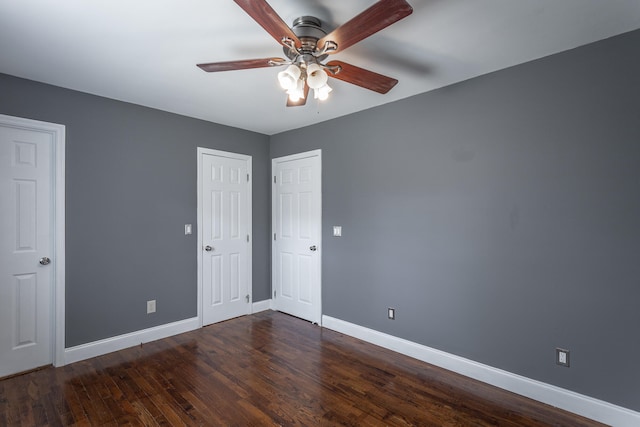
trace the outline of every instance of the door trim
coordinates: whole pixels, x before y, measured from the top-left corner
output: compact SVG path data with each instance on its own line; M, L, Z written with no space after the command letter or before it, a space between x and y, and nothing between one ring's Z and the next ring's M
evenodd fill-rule
M319 174L320 178L319 189L320 193L319 212L319 241L317 254L319 263L318 274L318 281L319 285L316 294L317 305L314 309L314 322L322 327L322 251L323 247L322 240L322 150L318 149L311 151L293 154L272 159L271 170L271 183L272 193L271 212L272 216L271 241L271 297L273 297L276 269L276 252L274 249L275 244L273 236L277 228L276 222L277 218L276 208L278 204L276 198L276 192L274 188L273 178L277 163L314 157L318 157L319 161ZM277 308L277 300L273 300L272 307Z
M252 182L253 178L252 165L252 157L248 155L223 151L201 147L197 147L197 221L196 225L197 243L197 315L199 327L203 327L203 312L202 308L203 296L202 270L202 236L200 232L203 223L202 214L202 201L201 194L203 185L202 180L202 160L204 155L210 155L230 158L242 160L247 162L247 169L249 174L248 189L248 209L249 213L248 218L247 231L250 237L248 244L248 269L247 273L248 287L251 302L253 302L252 283L252 249L253 237L252 226L253 222L252 215ZM250 313L253 313L253 304L250 304Z
M65 362L65 268L66 264L65 251L65 142L65 126L58 124L16 117L0 114L0 126L49 133L53 140L51 164L52 170L51 176L52 180L52 201L51 218L53 226L53 257L55 261L52 265L54 269L51 308L51 314L54 320L51 326L52 347L51 352L53 366L63 366Z

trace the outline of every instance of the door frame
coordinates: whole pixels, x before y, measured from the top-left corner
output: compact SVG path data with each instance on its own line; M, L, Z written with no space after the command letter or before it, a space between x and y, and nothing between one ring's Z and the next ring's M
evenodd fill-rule
M319 186L319 225L318 248L317 252L318 262L318 283L319 285L315 295L317 304L314 308L315 313L314 317L316 320L311 323L316 323L322 327L322 252L323 248L322 239L322 149L317 149L309 151L275 158L272 159L271 172L271 177L275 176L276 165L283 162L303 159L311 157L317 157L319 162L319 175L320 179ZM272 222L271 237L276 233L277 226L276 222L277 218L277 214L276 210L278 205L273 180L272 183L272 200L271 204ZM276 242L272 239L271 252L271 285L271 295L273 295L274 289L276 269L276 255L275 246ZM270 305L277 310L277 299Z
M246 161L249 176L248 185L248 218L247 231L250 237L248 244L248 264L247 268L248 292L251 300L250 313L253 313L252 272L252 247L253 239L252 226L253 222L252 213L252 182L253 178L252 167L252 156L248 155L212 149L201 147L197 147L197 221L196 225L197 241L197 314L199 327L203 327L203 310L202 306L203 300L202 265L202 237L201 232L203 220L202 215L202 197L201 197L203 185L202 178L202 161L204 155L210 155L231 158Z
M52 192L51 199L51 218L53 243L52 266L54 270L52 277L52 298L50 302L52 323L51 328L51 363L55 366L63 366L65 362L65 270L66 266L65 245L65 153L66 146L65 133L66 129L64 125L0 114L0 125L4 127L11 127L24 130L42 132L50 134L52 138L51 157L51 188Z

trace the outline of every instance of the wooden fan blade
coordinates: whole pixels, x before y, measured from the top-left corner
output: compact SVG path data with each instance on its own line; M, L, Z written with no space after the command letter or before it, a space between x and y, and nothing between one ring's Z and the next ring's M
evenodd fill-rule
M233 61L217 62L211 63L197 64L198 67L207 72L212 72L227 71L257 68L276 66L281 65L280 63L286 61L281 58L265 58L263 59L257 59Z
M289 97L287 97L287 102L286 106L289 107L304 106L308 97L309 91L309 87L305 83L304 90L304 96L299 100L295 102L291 101Z
M409 15L413 12L413 8L404 0L380 0L375 4L322 38L317 42L317 46L320 50L324 47L326 42L332 41L337 44L337 50L331 51L326 53L335 53L344 50L362 40L398 21Z
M398 82L398 80L361 68L339 61L329 61L326 65L330 67L340 66L340 71L335 74L329 71L327 74L331 77L371 90L383 94L385 94L391 90Z
M265 0L234 0L240 7L260 25L279 43L283 45L283 38L288 38L293 40L296 48L301 47L301 43L296 35Z

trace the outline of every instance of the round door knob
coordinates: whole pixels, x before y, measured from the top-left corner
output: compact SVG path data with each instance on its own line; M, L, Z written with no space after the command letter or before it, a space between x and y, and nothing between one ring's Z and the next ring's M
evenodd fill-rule
M50 258L46 257L44 257L40 259L39 262L41 265L46 265L50 264L51 261Z
M214 248L211 246L208 245L204 247L205 251L209 252L213 251Z
M313 245L312 247L311 245L309 249L312 251L316 251L317 249L316 245Z

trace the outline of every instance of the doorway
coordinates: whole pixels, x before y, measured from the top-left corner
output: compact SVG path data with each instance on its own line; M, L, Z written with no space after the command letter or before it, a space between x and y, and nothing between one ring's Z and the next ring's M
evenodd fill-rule
M322 249L321 238L322 234L321 179L321 149L308 152L272 159L273 190L272 195L272 228L273 232L272 251L272 301L275 309L310 321L321 325L321 259Z
M252 250L251 227L252 222L251 195L251 156L202 148L198 148L198 285L198 316L203 326L251 313L252 301Z
M57 366L64 365L64 279L65 275L64 178L65 126L2 115L0 115L0 230L3 237L0 241L0 361L0 378L53 363Z

